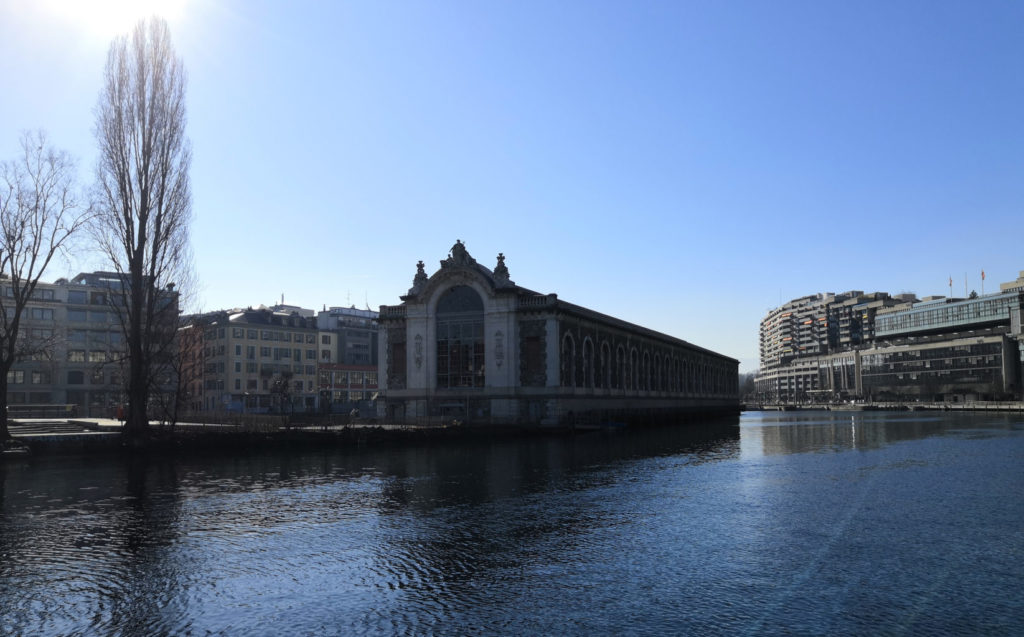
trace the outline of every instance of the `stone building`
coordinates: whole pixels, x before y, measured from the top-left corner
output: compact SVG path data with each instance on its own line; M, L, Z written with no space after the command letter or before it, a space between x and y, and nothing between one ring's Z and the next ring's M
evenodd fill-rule
M308 411L316 407L317 351L319 334L314 316L301 316L298 312L285 313L267 308L248 308L189 317L181 331L180 341L190 347L183 356L188 373L184 379L188 392L186 402L192 410L210 412L222 410L250 413Z
M515 284L500 253L493 271L477 263L460 240L429 278L420 260L412 287L397 306L381 306L379 344L381 365L378 417L394 422L442 422L456 420L477 424L549 425L636 423L676 420L687 415L738 411L738 361L684 341L561 300L554 294L541 294Z

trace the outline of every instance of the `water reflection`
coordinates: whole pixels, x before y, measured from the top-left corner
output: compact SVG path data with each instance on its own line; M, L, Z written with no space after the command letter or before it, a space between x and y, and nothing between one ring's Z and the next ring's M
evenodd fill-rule
M1024 628L1019 602L1020 572L1009 567L1024 550L1024 501L1013 496L1024 488L1019 462L1024 446L1021 419L1007 414L755 413L717 426L589 433L572 437L449 442L416 446L198 456L137 461L119 457L38 458L0 468L0 634L775 634L880 634L899 626L914 634L1020 634Z
M743 457L814 452L839 452L853 449L872 450L894 443L965 431L980 432L989 429L1008 429L1019 426L1019 417L1014 414L991 412L963 412L952 415L942 412L823 411L799 411L795 412L745 412L741 418Z
M394 622L424 630L486 600L495 583L523 577L524 570L539 560L552 563L577 548L579 536L622 519L612 492L642 481L647 463L666 458L693 466L737 456L739 420L706 427L664 428L626 432L600 431L568 438L457 442L416 447L335 450L312 453L268 453L184 458L46 457L0 469L0 633L65 634L79 632L146 634L266 630L259 618L299 612L292 620L300 633L336 623L340 598L349 629L388 632Z
M154 464L107 456L99 462L89 458L44 458L6 470L2 484L3 517L0 521L0 597L4 602L4 631L20 625L35 626L40 633L58 634L88 616L90 625L104 632L115 625L130 632L147 633L164 623L164 607L175 587L173 572L167 573L161 551L173 541L177 509L175 468L169 463Z

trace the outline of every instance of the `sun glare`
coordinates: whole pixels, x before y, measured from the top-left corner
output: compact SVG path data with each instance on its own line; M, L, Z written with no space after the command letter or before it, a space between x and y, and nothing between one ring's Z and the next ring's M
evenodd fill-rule
M155 15L161 16L170 22L175 21L183 12L188 0L44 0L44 4L50 13L76 25L91 37L109 39L128 32L138 20Z

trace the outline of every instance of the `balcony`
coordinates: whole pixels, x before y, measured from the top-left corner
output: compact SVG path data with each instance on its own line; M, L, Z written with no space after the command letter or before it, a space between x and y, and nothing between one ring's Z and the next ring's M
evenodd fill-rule
M517 298L517 309L540 309L550 307L554 307L557 300L557 295L552 294L541 296L522 296Z
M380 314L381 318L404 318L406 315L406 307L401 305L397 306L382 306Z

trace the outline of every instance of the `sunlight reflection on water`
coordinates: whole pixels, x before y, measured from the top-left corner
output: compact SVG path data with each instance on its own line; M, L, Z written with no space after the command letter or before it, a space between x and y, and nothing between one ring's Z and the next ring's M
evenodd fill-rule
M0 469L0 634L124 633L319 634L405 633L629 634L772 632L860 634L887 632L946 634L1024 631L1024 614L1019 603L1021 535L1024 442L1020 418L1003 415L783 413L751 414L705 431L676 428L442 446L167 459L147 463L123 458L40 458Z

